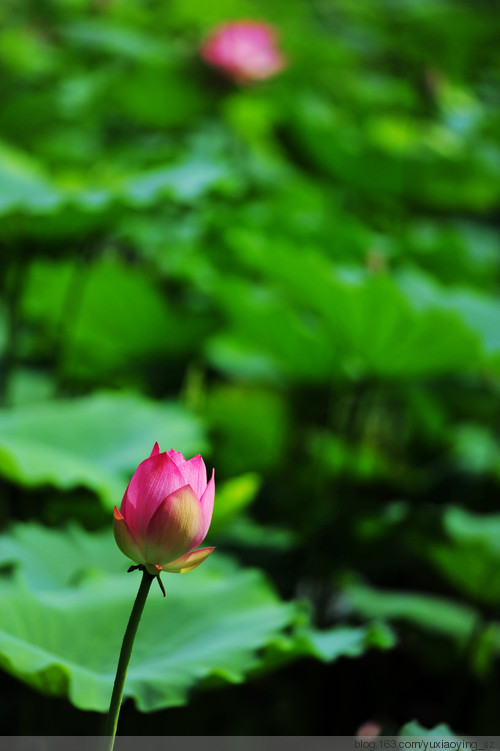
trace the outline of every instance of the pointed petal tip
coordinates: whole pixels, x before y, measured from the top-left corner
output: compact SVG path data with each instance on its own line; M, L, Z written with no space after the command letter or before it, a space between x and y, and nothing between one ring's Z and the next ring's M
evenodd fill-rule
M179 451L174 450L176 449L171 448L166 452L169 458L178 466L183 466L186 462L184 455Z
M116 505L115 506L113 512L114 519L118 520L123 520L124 518L124 517L120 512Z
M150 455L150 457L158 455L160 452L159 442L155 442L154 446Z

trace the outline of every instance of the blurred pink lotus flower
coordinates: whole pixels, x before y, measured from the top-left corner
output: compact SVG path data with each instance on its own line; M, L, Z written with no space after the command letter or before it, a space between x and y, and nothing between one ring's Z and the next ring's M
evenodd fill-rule
M382 728L380 724L374 721L368 720L359 727L356 732L356 737L375 737L380 735Z
M277 47L277 36L275 30L269 25L261 22L251 21L237 21L218 26L207 39L201 49L201 55L208 63L217 68L239 83L250 83L254 81L270 78L284 68L286 64L285 58Z
M195 550L203 541L208 531L212 517L215 489L214 472L208 484L205 465L200 454L187 461L181 453L172 450L160 453L159 444L155 443L151 455L138 466L125 492L120 510L115 505L113 526L116 542L121 551L135 563L144 565L149 573L156 575L163 571L174 573L184 573L193 569L203 562L215 548L211 547Z

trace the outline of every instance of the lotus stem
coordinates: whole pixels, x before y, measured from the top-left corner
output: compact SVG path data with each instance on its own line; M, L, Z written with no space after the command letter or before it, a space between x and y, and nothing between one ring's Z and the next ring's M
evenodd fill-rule
M108 715L105 728L106 743L103 747L104 751L113 751L117 729L118 722L128 668L134 641L147 597L153 580L155 577L144 568L141 583L132 610L124 636L121 648Z

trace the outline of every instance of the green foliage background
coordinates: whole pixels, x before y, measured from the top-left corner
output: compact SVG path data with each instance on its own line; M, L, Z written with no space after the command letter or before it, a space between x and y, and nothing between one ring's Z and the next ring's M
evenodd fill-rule
M458 732L499 735L500 600L500 239L500 5L497 0L167 0L140 3L133 0L6 0L0 6L0 346L0 654L3 734L97 734L109 697L124 621L138 585L110 538L110 513L133 471L156 441L190 455L201 452L217 476L216 512L207 543L218 545L215 556L189 576L166 576L167 600L153 590L133 660L120 732L131 734L350 734L370 719L389 733L444 725ZM198 47L215 24L243 18L267 21L276 27L289 65L277 78L254 85L238 86L202 64Z

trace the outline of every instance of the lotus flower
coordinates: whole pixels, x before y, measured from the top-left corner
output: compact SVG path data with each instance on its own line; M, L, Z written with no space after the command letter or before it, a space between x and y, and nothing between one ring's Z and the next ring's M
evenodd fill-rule
M156 575L163 571L174 573L184 573L193 569L202 563L214 549L213 547L195 549L204 539L208 531L212 517L215 489L214 472L208 484L205 465L200 454L187 461L179 451L160 452L159 445L155 443L151 455L139 465L132 477L123 498L120 510L115 506L113 528L117 545L124 554L138 564L144 565L148 572Z
M201 49L201 55L211 65L218 68L239 83L248 83L269 78L284 68L286 63L284 57L277 47L277 39L275 30L266 23L252 21L239 21L221 25L215 29L203 45Z

